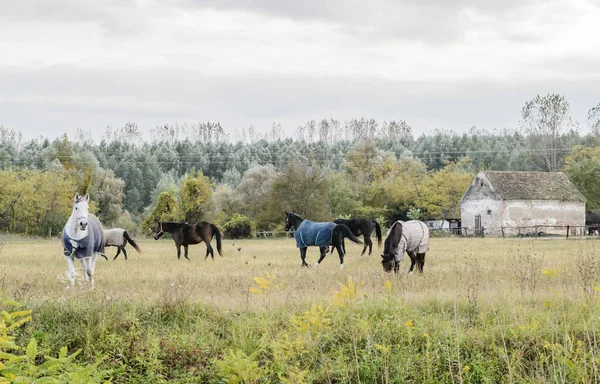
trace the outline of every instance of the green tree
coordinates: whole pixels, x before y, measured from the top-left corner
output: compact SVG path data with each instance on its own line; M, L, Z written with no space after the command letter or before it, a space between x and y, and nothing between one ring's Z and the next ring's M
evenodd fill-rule
M292 211L307 219L315 221L323 221L332 219L327 204L328 181L326 175L320 168L308 166L297 163L291 163L277 174L273 182L269 208L274 220L280 217L283 222L283 211Z
M103 223L112 226L117 222L123 213L123 203L125 182L121 179L116 177L112 170L99 169L96 174L91 195L92 201L95 201L98 207L98 216Z
M580 146L575 146L570 155L566 157L564 165L562 169L571 181L587 199L586 206L587 209L596 209L600 208L600 146L591 148L587 148Z
M415 205L422 208L428 217L445 219L450 218L456 218L460 217L460 200L472 181L475 175L470 168L471 164L470 159L465 158L458 161L447 164L444 168L438 171L433 170L423 179L419 187L420 191L419 198Z
M241 213L255 220L258 226L263 229L268 229L270 224L276 222L270 211L272 202L271 198L272 188L272 184L276 176L276 172L274 171L272 166L257 166L245 172L241 182L235 190L235 194L241 203L242 209Z
M210 180L201 171L197 171L197 173L193 173L182 180L180 190L180 199L181 203L180 208L185 220L189 222L195 222L202 221L212 198L212 190L213 186Z
M327 196L327 201L332 217L338 218L349 215L361 208L362 204L356 197L357 193L355 184L347 173L337 173L329 172L327 176L328 181L326 194Z
M177 221L181 219L179 213L179 205L176 197L170 192L162 192L159 197L152 210L146 217L142 223L142 229L145 233L150 234L157 223L167 221Z

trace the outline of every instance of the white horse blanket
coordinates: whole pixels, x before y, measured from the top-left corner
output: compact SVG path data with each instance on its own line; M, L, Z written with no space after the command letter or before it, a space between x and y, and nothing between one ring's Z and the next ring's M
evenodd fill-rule
M397 221L396 225L402 225L402 237L396 249L395 256L396 261L404 261L404 252L426 253L429 249L429 229L424 222L416 220L411 220L409 221ZM387 234L390 235L391 227Z

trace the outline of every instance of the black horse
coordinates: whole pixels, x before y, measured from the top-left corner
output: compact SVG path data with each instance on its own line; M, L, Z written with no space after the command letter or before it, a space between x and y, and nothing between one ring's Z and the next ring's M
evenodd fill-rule
M177 256L180 260L181 252L181 246L183 245L185 251L184 255L186 259L190 260L188 256L188 246L205 242L207 247L205 259L209 256L214 260L214 254L213 249L210 243L213 237L216 237L218 254L222 256L222 236L221 232L217 226L208 222L201 222L193 224L178 222L158 222L154 230L154 239L157 240L167 232L171 234L177 248Z
M368 256L372 254L372 248L373 244L371 240L371 235L374 229L375 231L378 243L378 247L381 247L382 243L382 233L380 225L376 221L371 219L356 218L354 219L335 219L333 223L346 225L351 231L357 237L362 235L364 239L364 247L361 256L365 254L367 248L368 246L369 250ZM333 252L333 247L330 251Z
M354 236L348 227L342 224L315 222L307 220L292 212L285 212L286 217L285 222L285 230L289 231L293 228L295 232L294 236L296 240L296 244L299 249L303 267L309 267L310 265L306 263L306 253L308 246L318 246L320 249L320 258L314 267L316 268L326 256L328 246L332 245L338 252L340 263L340 267L343 268L344 255L345 253L344 239L347 238L358 244L363 244L358 238Z
M382 255L382 265L385 272L391 272L393 268L395 274L399 272L400 261L402 261L405 251L409 256L412 262L408 273L412 273L416 263L419 272L423 273L426 252L429 250L429 230L423 221L412 220L406 222L398 221L393 224L384 243L384 251Z

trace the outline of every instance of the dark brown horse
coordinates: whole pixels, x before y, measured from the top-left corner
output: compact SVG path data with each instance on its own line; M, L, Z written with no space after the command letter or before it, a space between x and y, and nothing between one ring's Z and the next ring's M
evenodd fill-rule
M205 259L209 256L214 260L214 253L211 244L213 236L216 237L218 254L222 256L222 233L216 225L208 222L202 222L191 224L180 222L158 222L154 230L154 239L157 240L166 233L171 233L177 249L177 256L180 260L181 252L181 246L183 245L185 251L184 255L186 259L190 260L188 256L188 246L205 242L207 247Z

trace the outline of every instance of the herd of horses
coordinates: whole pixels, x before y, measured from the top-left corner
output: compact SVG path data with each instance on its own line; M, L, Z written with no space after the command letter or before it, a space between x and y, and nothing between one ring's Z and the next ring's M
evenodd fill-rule
M143 252L126 230L120 228L104 229L97 217L89 213L89 195L82 196L76 193L71 214L63 229L62 243L69 269L67 275L73 286L75 282L75 259L80 261L85 281L94 286L93 275L97 258L101 256L108 260L104 248L111 246L117 247L118 251L113 260L122 252L127 260L126 245L131 244L139 254ZM320 256L314 267L315 269L331 251L337 250L342 270L344 265L345 239L364 246L361 255L368 251L371 256L373 244L370 237L374 231L380 248L382 244L382 233L380 225L373 219L338 219L333 222L313 222L304 218L293 212L285 212L285 231L293 231L303 267L311 267L305 260L308 247L319 247ZM385 272L399 272L399 267L405 253L409 255L411 261L410 274L416 265L419 272L423 272L425 255L429 248L429 229L423 222L415 220L409 221L396 221L389 230L385 240L381 263ZM170 233L177 248L177 258L181 259L181 247L184 246L184 257L189 260L188 253L188 246L204 242L207 246L205 259L210 256L214 261L214 251L211 245L212 239L216 237L217 251L222 256L222 241L223 235L217 225L207 222L191 223L171 222L157 222L154 228L154 239L158 240L166 233ZM363 236L364 243L359 240L358 236Z

